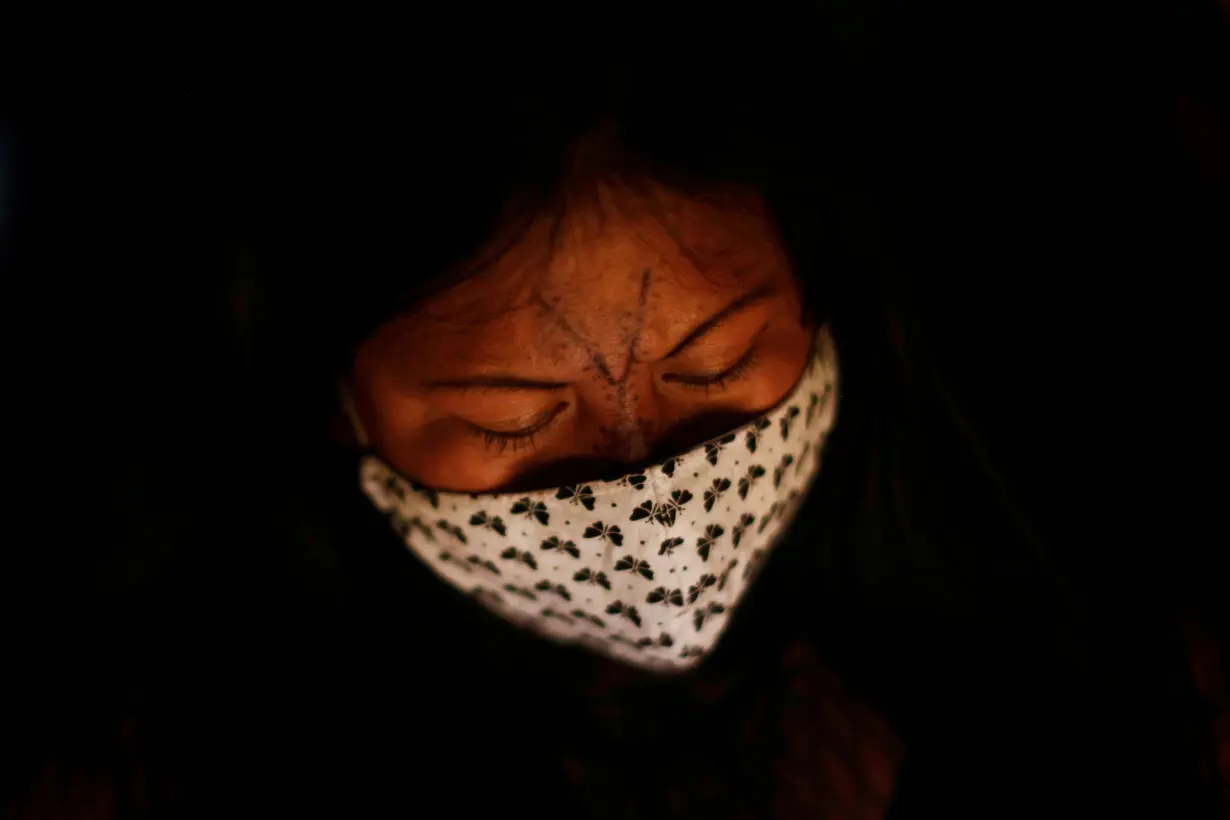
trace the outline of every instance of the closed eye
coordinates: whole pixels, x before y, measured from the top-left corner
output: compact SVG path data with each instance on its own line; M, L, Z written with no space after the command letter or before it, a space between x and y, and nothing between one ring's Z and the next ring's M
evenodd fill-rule
M496 449L497 453L502 453L504 449L511 445L515 451L526 445L533 447L533 437L542 432L555 422L568 406L568 402L560 402L542 418L526 428L512 431L494 431L480 426L471 422L466 422L469 430L472 434L483 438L486 445L489 449Z
M664 382L677 384L685 388L702 390L725 389L727 385L746 378L758 363L757 355L760 336L765 328L763 326L748 348L736 362L719 372L711 374L665 374L661 377Z

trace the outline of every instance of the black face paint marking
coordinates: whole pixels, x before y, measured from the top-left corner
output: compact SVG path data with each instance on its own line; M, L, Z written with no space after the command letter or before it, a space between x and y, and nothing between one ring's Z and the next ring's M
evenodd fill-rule
M635 319L636 324L628 339L628 361L624 374L618 378L614 376L601 353L597 351L593 344L573 327L553 306L561 300L558 296L551 299L550 304L537 290L532 296L542 310L587 354L603 380L616 389L616 395L622 406L624 397L622 389L625 385L635 359L638 343L644 327L644 317L651 280L651 269L646 269L642 274L638 296L638 307Z
M544 299L540 293L534 292L534 299L547 315L586 353L602 378L613 386L618 385L618 381L612 375L601 354L594 350L587 340L579 333Z
M610 434L614 431L601 430L604 441L608 447L629 451L630 456L641 457L647 448L646 437L634 416L634 409L631 405L639 401L639 396L633 396L631 404L628 399L627 383L636 359L638 344L643 331L649 290L652 278L651 269L645 269L642 274L638 294L638 305L635 317L635 324L627 338L627 362L623 376L616 377L595 345L575 329L552 305L560 300L554 297L550 303L536 290L532 297L548 317L586 353L600 376L613 390L611 398L627 419L614 436Z

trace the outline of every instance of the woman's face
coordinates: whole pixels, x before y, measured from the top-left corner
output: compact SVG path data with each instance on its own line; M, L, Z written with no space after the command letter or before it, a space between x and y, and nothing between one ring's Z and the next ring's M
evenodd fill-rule
M800 377L812 340L799 288L762 200L748 193L729 193L698 199L652 182L623 183L607 180L569 189L561 215L542 216L512 243L499 237L500 256L472 277L427 301L418 312L385 325L360 350L353 369L355 405L373 446L400 474L437 489L467 492L537 488L619 477L631 468L694 446L772 408Z

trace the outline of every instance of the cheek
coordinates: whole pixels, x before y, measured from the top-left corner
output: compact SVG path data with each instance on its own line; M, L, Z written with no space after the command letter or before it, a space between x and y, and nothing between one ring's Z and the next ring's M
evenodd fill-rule
M792 329L775 333L763 342L748 373L740 380L728 383L725 389L696 390L677 388L671 390L671 420L676 423L691 414L708 411L731 411L755 415L772 409L791 391L801 376L811 348L811 332L804 329Z
M431 452L420 451L406 455L403 465L394 465L401 472L425 485L442 490L460 492L485 492L506 484L512 477L509 469L511 465L502 459L494 458L480 447L454 446Z
M785 398L795 386L803 374L811 348L811 333L802 333L779 354L765 361L752 390L758 409L766 411L772 408Z
M391 442L380 448L380 455L402 475L424 485L443 491L466 492L489 492L507 484L515 478L529 452L514 452L510 444L501 455L497 445L489 448L481 437L458 431L452 425L428 425L395 442Z
M505 460L493 457L485 448L483 440L466 432L453 419L440 417L425 400L407 397L400 392L372 389L356 402L373 447L386 462L400 474L416 482L442 490L477 491L498 485L504 478Z

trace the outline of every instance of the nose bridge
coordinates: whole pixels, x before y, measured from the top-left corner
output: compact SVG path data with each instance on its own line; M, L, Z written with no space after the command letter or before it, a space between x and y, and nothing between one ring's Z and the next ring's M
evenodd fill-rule
M653 390L651 369L644 363L632 362L619 380L598 376L585 384L580 393L588 450L600 457L630 464L645 460L654 451L663 426L660 416L659 404Z

